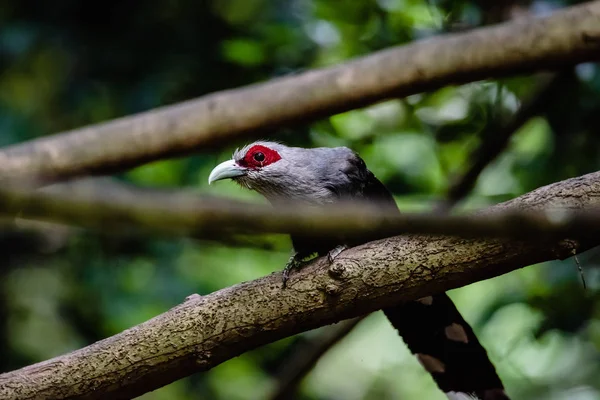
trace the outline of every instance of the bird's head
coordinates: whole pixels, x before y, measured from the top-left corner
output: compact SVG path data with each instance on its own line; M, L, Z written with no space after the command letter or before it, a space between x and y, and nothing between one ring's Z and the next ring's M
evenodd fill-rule
M288 161L282 159L282 145L272 142L255 142L238 149L234 152L231 160L225 161L215 167L211 172L208 179L209 184L215 181L226 179L231 179L243 186L249 189L261 192L262 187L275 185L280 181L284 180L283 172Z
M340 169L344 164L344 160L350 150L345 148L318 148L308 149L296 147L289 147L279 143L264 141L257 141L235 151L231 160L223 162L215 167L211 172L208 179L209 184L218 180L231 179L238 183L242 186L258 192L272 202L284 200L303 201L311 203L324 203L329 202L333 195L332 190L336 185L336 181L343 178Z

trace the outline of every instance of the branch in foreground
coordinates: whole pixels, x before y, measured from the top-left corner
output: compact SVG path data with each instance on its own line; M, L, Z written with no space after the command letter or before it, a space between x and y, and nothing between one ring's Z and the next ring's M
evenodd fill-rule
M205 239L218 238L233 234L285 233L316 238L338 237L340 232L350 239L383 238L398 234L432 234L451 235L466 238L493 237L532 240L554 240L600 233L600 207L580 208L558 198L554 201L548 200L544 209L501 208L465 215L407 214L391 214L370 204L351 202L316 208L305 204L289 203L276 208L267 205L198 196L186 191L164 191L143 189L132 186L112 184L94 186L56 185L52 191L42 191L8 186L0 189L0 213L33 219L122 233L129 231L143 230L164 235L182 235ZM570 180L574 182L600 182L600 171ZM551 185L537 191L551 190Z
M263 135L265 131L300 122L305 122L370 104L386 99L418 93L451 84L465 83L488 78L555 68L598 59L600 44L600 1L593 1L562 10L549 17L524 19L456 34L449 34L378 52L342 65L308 72L238 89L219 92L182 103L12 146L0 152L0 182L27 177L52 181L89 174L109 174L154 160L196 152L243 137L249 138Z
M256 347L314 328L375 311L387 306L445 291L542 261L567 258L572 254L573 242L528 242L417 236L399 236L365 244L345 251L329 267L322 257L293 275L286 290L282 290L280 273L236 285L205 296L192 296L184 303L144 323L72 353L14 371L0 375L0 398L10 400L41 398L129 399L199 371L204 371ZM594 173L547 186L508 202L489 208L488 213L504 210L533 210L561 204L571 209L600 206L600 173ZM599 244L600 236L583 237L575 246L579 253Z

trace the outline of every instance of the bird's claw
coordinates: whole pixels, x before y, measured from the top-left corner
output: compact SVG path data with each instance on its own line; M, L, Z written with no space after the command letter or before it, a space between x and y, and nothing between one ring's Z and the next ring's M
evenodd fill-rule
M329 264L333 263L336 257L344 251L348 249L349 248L345 245L339 245L334 248L328 252L327 256Z
M299 253L295 252L289 259L284 268L282 272L282 287L286 288L290 273L293 269L297 269L301 267L305 264L304 256ZM349 247L345 245L338 245L327 253L327 258L330 265L338 255Z
M286 288L287 281L288 281L291 270L298 268L302 265L302 261L298 253L294 253L290 258L286 264L283 270L282 277L283 288Z

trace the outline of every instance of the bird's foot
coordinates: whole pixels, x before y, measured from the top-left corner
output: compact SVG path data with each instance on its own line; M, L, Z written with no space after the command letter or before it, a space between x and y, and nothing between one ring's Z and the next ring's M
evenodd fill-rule
M289 259L285 266L283 270L282 277L283 288L285 288L290 275L291 270L299 268L304 264L303 256L296 252L295 251Z
M342 252L348 249L348 246L344 245L339 245L334 248L328 252L327 256L329 264L332 264L335 260L335 258L339 256Z
M309 258L310 254L302 254L295 251L289 259L284 268L282 274L282 287L286 288L287 283L290 274L293 269L299 269L311 259L307 260L304 259ZM338 245L327 253L327 257L329 264L333 263L335 259L340 253L349 248L348 246L344 245Z

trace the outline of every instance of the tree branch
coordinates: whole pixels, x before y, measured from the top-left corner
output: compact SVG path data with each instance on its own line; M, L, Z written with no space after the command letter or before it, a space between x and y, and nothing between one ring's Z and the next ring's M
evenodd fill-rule
M594 1L564 9L547 18L526 18L491 27L480 28L465 33L449 34L374 53L339 66L316 70L238 89L219 92L182 103L55 135L8 147L0 153L0 182L28 177L53 181L75 176L113 173L150 161L199 151L241 138L257 137L269 130L296 123L302 123L390 98L409 95L449 85L540 70L546 70L597 59L600 47L600 1Z
M142 231L169 236L180 235L203 239L216 239L233 234L285 233L300 236L306 235L316 239L338 237L341 231L348 240L366 241L401 234L430 234L451 235L466 238L491 237L500 238L550 240L600 233L600 207L574 208L558 199L554 201L548 200L544 209L531 210L495 208L465 215L451 215L391 213L373 204L349 201L318 207L292 202L275 207L214 197L204 197L182 190L155 190L113 183L95 185L59 184L49 189L39 190L7 186L0 189L0 214L78 226L98 230L108 230L117 234ZM578 178L590 182L600 178L600 171Z
M205 296L191 296L186 302L144 323L84 348L50 360L0 375L0 398L11 400L42 398L129 399L196 372L209 369L246 351L297 333L380 309L405 300L412 300L502 274L538 262L569 257L575 248L579 253L599 243L600 235L582 235L578 241L539 241L524 242L493 239L462 239L446 237L401 236L368 243L343 252L330 267L322 257L294 274L285 290L281 289L281 273L236 285ZM599 206L600 200L600 173L594 173L543 187L518 198L490 208L487 213L506 211L540 210L560 205L573 210Z

